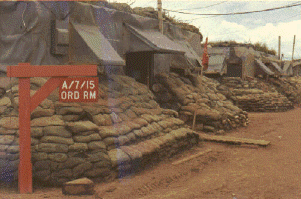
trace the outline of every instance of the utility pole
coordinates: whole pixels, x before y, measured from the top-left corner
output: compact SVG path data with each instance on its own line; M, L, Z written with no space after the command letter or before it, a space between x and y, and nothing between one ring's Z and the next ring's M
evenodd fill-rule
M280 61L281 57L281 36L279 36L278 40L279 38L278 43L278 58Z
M294 35L293 45L292 56L292 63L294 59L294 55L295 43L296 35Z
M162 1L160 0L157 1L158 16L159 27L159 31L163 34L163 24L162 9Z

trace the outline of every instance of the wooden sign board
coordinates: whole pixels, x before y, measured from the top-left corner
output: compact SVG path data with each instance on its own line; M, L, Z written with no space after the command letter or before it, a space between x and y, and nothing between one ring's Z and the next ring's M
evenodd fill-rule
M74 78L62 78L61 83L59 89L59 101L62 102L97 102L98 100L98 78L96 77L78 77Z

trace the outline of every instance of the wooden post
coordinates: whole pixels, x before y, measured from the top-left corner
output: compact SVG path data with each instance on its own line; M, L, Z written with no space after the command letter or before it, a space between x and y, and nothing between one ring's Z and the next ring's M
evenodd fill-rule
M197 108L194 113L193 122L192 126L192 130L195 130L196 117L197 113Z
M20 156L20 160L18 169L19 191L21 193L32 193L32 174L31 151L31 143L30 112L31 114L30 107L30 78L19 78L19 140Z
M294 59L294 55L295 43L296 35L294 35L293 45L292 56L292 63Z
M295 45L296 39L296 35L294 35L293 47L292 58L291 64L293 65L294 63L294 59ZM298 75L299 71L300 70L297 70L297 74L295 75L299 76L299 73ZM294 71L293 74L294 76ZM293 66L292 65L292 67L293 67ZM298 68L297 67L297 69L298 69Z
M157 1L158 16L159 27L159 31L163 34L163 24L162 9L162 1L160 0Z
M81 66L77 65L72 65L44 66L46 65L38 66L32 66L28 63L24 63L17 66L7 66L7 77L19 77L19 137L20 157L20 161L18 169L18 185L20 194L28 193L32 193L32 174L31 151L31 138L30 115L33 110L55 89L56 89L60 82L59 77L74 76L97 76L97 65L91 65ZM49 77L49 76L54 78L49 79L31 98L30 94L30 77Z
M281 36L279 36L278 41L278 58L280 61L281 57Z

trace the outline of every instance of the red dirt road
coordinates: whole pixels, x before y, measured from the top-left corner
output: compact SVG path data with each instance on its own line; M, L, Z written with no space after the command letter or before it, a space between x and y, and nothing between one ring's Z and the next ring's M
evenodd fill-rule
M267 140L271 142L271 146L265 147L231 145L215 143L205 142L199 146L176 156L138 174L106 184L97 184L96 189L96 194L93 196L84 196L78 197L62 195L60 188L36 188L34 193L29 195L24 195L16 194L16 188L10 189L0 188L1 193L0 198L75 198L132 199L136 198L149 199L185 199L189 198L204 199L211 198L234 199L272 199L285 198L294 199L301 198L301 181L300 183L301 171L300 165L301 159L301 109L297 108L293 110L283 113L249 113L250 123L248 127L239 129L227 134L228 136ZM212 149L212 151L191 160L175 166L172 163L185 157L208 149Z

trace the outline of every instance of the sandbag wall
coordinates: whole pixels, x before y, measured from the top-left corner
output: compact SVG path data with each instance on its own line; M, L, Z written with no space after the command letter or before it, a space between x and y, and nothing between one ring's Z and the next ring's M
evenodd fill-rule
M294 108L293 103L285 96L278 92L275 87L261 80L257 79L251 80L251 79L243 81L241 78L233 77L226 77L222 79L221 84L218 88L222 93L224 93L227 98L232 100L234 104L246 111L253 112L269 112L286 111Z
M298 82L298 78L293 78L283 77L281 78L270 78L268 79L268 83L274 86L277 91L285 96L292 102L295 104L301 104L301 85L299 80Z
M76 178L85 177L105 181L139 170L163 158L168 157L197 143L199 139L193 131L184 127L184 122L176 117L177 113L171 110L162 109L154 100L154 96L146 86L135 81L131 78L124 76L105 76L100 78L99 91L99 99L97 103L64 103L58 102L58 89L54 92L31 113L31 145L34 182L43 182L50 184L57 185ZM0 166L1 182L7 183L16 180L19 160L18 103L18 85L15 79L9 84L6 77L0 81L3 92L0 101L1 116L0 121ZM31 78L31 84L32 94L47 81L42 78Z
M189 75L184 77L174 73L168 74L161 74L156 76L156 82L152 88L156 98L156 100L162 107L175 110L179 113L180 118L184 120L188 124L192 125L194 118L194 114L196 114L196 129L211 132L222 133L226 130L228 130L242 126L246 126L248 123L248 116L246 112L234 105L222 94L216 88L219 84L218 82L208 78L195 75Z

